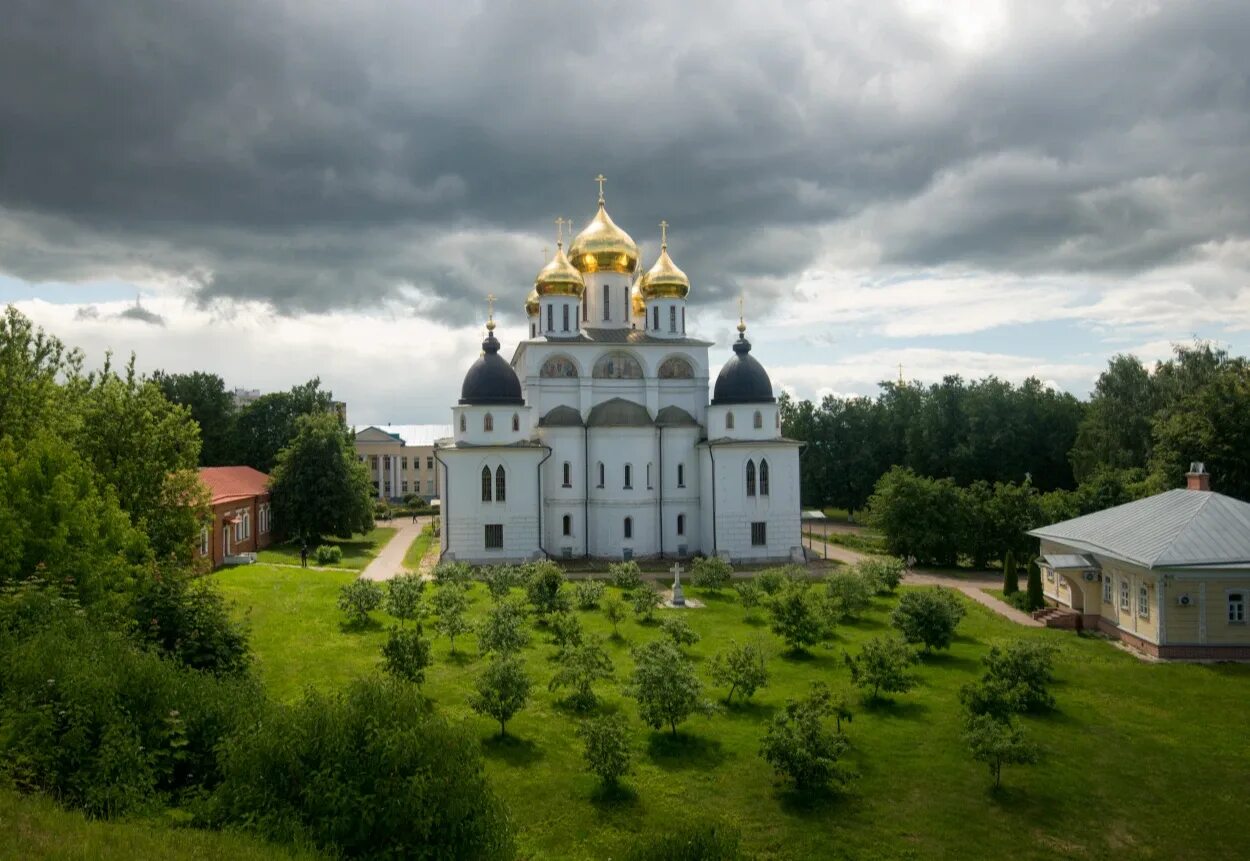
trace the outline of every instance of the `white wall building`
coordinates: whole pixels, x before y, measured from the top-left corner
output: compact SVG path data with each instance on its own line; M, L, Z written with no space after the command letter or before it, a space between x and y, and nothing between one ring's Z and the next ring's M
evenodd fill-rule
M530 560L541 556L620 558L719 555L735 561L801 559L798 443L781 437L778 408L766 370L752 357L741 320L733 357L719 372L709 398L708 342L687 337L686 303L691 283L668 255L665 234L657 262L643 274L635 242L608 217L601 191L596 215L565 252L562 241L525 301L529 337L519 343L510 364L501 357L492 319L481 356L465 376L459 405L453 408L453 436L437 442L434 455L442 472L443 558L482 562Z

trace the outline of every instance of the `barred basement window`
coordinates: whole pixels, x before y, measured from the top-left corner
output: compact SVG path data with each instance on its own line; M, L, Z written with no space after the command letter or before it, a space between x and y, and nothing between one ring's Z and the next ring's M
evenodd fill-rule
M766 545L766 522L753 522L751 525L751 542L752 546L762 546Z
M485 530L485 549L503 549L503 524L486 524L484 528Z

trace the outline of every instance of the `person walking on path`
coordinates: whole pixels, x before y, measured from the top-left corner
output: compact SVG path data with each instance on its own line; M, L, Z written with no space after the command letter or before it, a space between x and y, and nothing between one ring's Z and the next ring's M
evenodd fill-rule
M301 568L308 568L308 548L306 542L302 542L300 552Z

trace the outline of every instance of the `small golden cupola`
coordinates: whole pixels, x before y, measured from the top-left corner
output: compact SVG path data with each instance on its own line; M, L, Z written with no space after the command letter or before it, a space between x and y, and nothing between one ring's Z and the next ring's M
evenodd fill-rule
M527 318L535 316L540 312L540 298L536 288L534 287L526 297L524 307Z
M639 290L642 299L649 301L653 299L687 299L691 283L685 273L674 264L667 251L667 221L660 222L662 234L662 241L660 254L656 262L642 277L639 284Z
M562 237L558 239L556 252L552 260L536 275L534 291L538 297L549 296L568 296L580 299L585 291L585 285L581 273L570 261L563 250ZM558 230L562 231L564 219L557 219Z
M637 268L639 255L637 245L629 235L615 224L606 211L603 190L604 177L601 173L596 179L600 186L597 212L588 225L572 240L568 256L573 266L583 273L606 271L630 274Z

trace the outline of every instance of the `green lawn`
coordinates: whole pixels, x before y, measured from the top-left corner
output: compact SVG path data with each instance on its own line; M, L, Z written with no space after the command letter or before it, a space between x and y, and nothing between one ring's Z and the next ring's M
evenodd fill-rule
M415 572L419 567L421 561L434 539L432 525L428 523L413 540L406 551L402 564L406 570Z
M860 708L848 730L854 745L851 762L862 775L847 794L813 802L792 797L757 754L765 720L812 681L847 684L841 651L885 630L892 599L879 599L864 621L841 627L836 642L802 657L786 656L762 619L749 620L733 595L703 595L708 607L683 612L704 639L688 650L706 681L709 656L731 639L761 638L772 648L772 685L757 693L752 703L688 721L675 741L642 725L618 686L602 685L606 710L620 710L632 719L637 752L628 797L605 801L583 769L575 719L547 690L553 648L537 632L525 658L536 684L532 704L509 725L510 739L499 742L493 722L472 713L465 704L472 677L482 665L471 634L458 643L459 656L449 655L446 639L437 638L425 693L481 737L489 770L518 823L523 858L616 858L646 836L679 827L681 820L715 815L741 828L746 848L761 858L1217 858L1243 855L1245 800L1250 797L1250 753L1244 724L1250 698L1250 665L1147 664L1099 640L1051 630L1019 628L972 602L952 650L927 658L920 670L923 685L890 705ZM260 674L275 696L290 700L306 685L327 689L375 667L389 618L377 613L378 627L361 632L344 631L334 604L337 589L354 575L253 565L219 572L217 578L240 612L250 611ZM1005 769L1003 791L993 794L986 768L970 760L962 744L957 690L979 672L979 659L991 643L1010 637L1043 638L1059 646L1056 713L1024 722L1046 753L1038 767ZM659 636L658 629L629 620L620 627L625 641L608 644L620 682L629 676L628 646ZM611 628L597 612L580 613L587 628L606 635ZM473 611L478 614L490 600L481 586L472 588Z
M363 570L398 530L391 527L376 527L368 533L345 539L341 538L328 537L321 540L320 544L340 546L342 552L342 560L334 566L355 570ZM296 541L274 545L258 552L257 557L258 561L264 563L291 564L300 565L300 546ZM314 551L316 546L309 546L309 565L315 565Z
M805 537L824 540L831 544L836 544L858 552L879 555L888 553L884 538L880 533L866 529L856 533L839 532L831 531L826 532L817 527L804 532Z
M80 859L90 861L101 858L203 861L207 859L230 859L234 861L268 861L318 857L263 842L244 835L172 827L162 822L106 822L89 820L80 813L65 810L46 797L20 795L8 789L0 789L0 834L4 834L0 850L0 859Z

